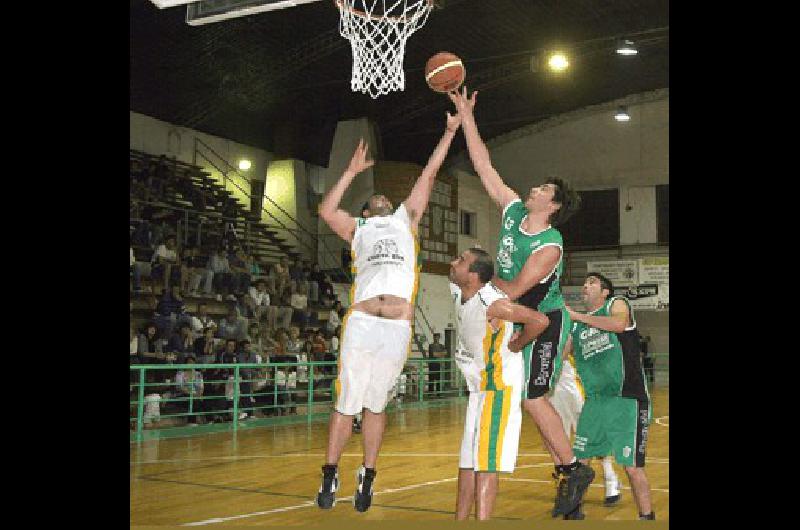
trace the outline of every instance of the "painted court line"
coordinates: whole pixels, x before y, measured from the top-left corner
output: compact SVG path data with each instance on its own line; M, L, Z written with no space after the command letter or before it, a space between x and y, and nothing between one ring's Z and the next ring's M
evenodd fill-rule
M668 420L669 416L670 415L666 415L655 419L655 423L666 427L670 427L669 426L668 422L664 422L661 420Z
M165 463L199 462L211 460L234 460L282 458L299 458L308 457L321 458L327 455L324 453L289 453L291 454L273 455L243 455L239 456L235 455L199 458L150 460L130 462L130 465L158 464ZM379 455L382 457L459 457L460 453L388 453ZM524 453L517 456L520 457L545 457L550 455L546 453ZM347 453L342 455L344 457L356 457L363 458L362 453Z
M181 526L198 526L218 523L276 513L284 512L308 507L312 506L316 506L316 501L308 501L298 505L290 506L246 514L224 517L208 519L206 520L182 524ZM450 478L416 484L374 492L374 496L383 494L409 490L425 486L447 482L457 481L457 477ZM339 502L352 501L353 495L336 500Z

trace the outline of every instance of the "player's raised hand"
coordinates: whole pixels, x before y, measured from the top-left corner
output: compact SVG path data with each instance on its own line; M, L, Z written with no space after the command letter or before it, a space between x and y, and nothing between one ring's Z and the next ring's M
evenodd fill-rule
M459 114L466 112L472 112L476 103L477 91L474 91L468 98L468 90L466 86L464 86L461 92L455 91L449 92L448 96L454 104Z
M455 117L448 112L446 112L446 129L452 132L456 132L458 128L461 124L461 115L456 113Z
M361 138L348 166L347 171L357 174L365 170L374 165L374 161L367 159L368 144Z

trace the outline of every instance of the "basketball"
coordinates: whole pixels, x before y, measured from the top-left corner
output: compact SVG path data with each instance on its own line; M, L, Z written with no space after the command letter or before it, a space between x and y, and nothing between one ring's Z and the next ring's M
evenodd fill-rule
M460 87L464 81L466 72L463 63L459 57L449 52L439 52L432 56L427 62L425 68L425 79L430 88L436 92L445 93L455 90Z

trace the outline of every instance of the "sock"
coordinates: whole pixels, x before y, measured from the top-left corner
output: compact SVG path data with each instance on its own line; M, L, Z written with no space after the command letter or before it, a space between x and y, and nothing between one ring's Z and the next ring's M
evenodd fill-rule
M322 470L325 475L325 473L336 474L338 470L338 466L337 464L326 464L322 466Z
M375 477L377 473L375 468L368 468L362 463L363 468L364 466L365 472L365 479L369 478L373 478Z
M576 469L582 465L577 459L578 458L574 457L571 463L566 465L562 465L561 467L563 473L569 475L572 471Z
M655 520L655 515L654 511L650 510L652 511L648 514L639 514L639 519L642 520Z
M613 496L619 494L619 481L613 468L611 456L607 456L602 459L602 463L605 483L606 487L606 496Z

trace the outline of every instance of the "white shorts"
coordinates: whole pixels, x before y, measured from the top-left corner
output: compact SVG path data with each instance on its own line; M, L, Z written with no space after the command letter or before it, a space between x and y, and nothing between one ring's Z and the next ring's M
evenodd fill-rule
M519 387L507 387L502 391L488 391L470 392L459 462L459 468L488 472L513 472L518 451L522 418L521 407L521 386Z
M558 413L562 420L563 427L568 439L570 438L572 433L576 432L577 424L584 402L584 398L574 378L569 378L561 377L558 382L553 391L548 397L551 403Z
M339 374L336 381L336 392L337 398L335 408L340 414L351 415L361 412L364 407L375 413L381 413L385 408L408 356L411 337L410 321L404 320L392 320L374 316L358 311L352 311L343 322L342 342L339 359Z

